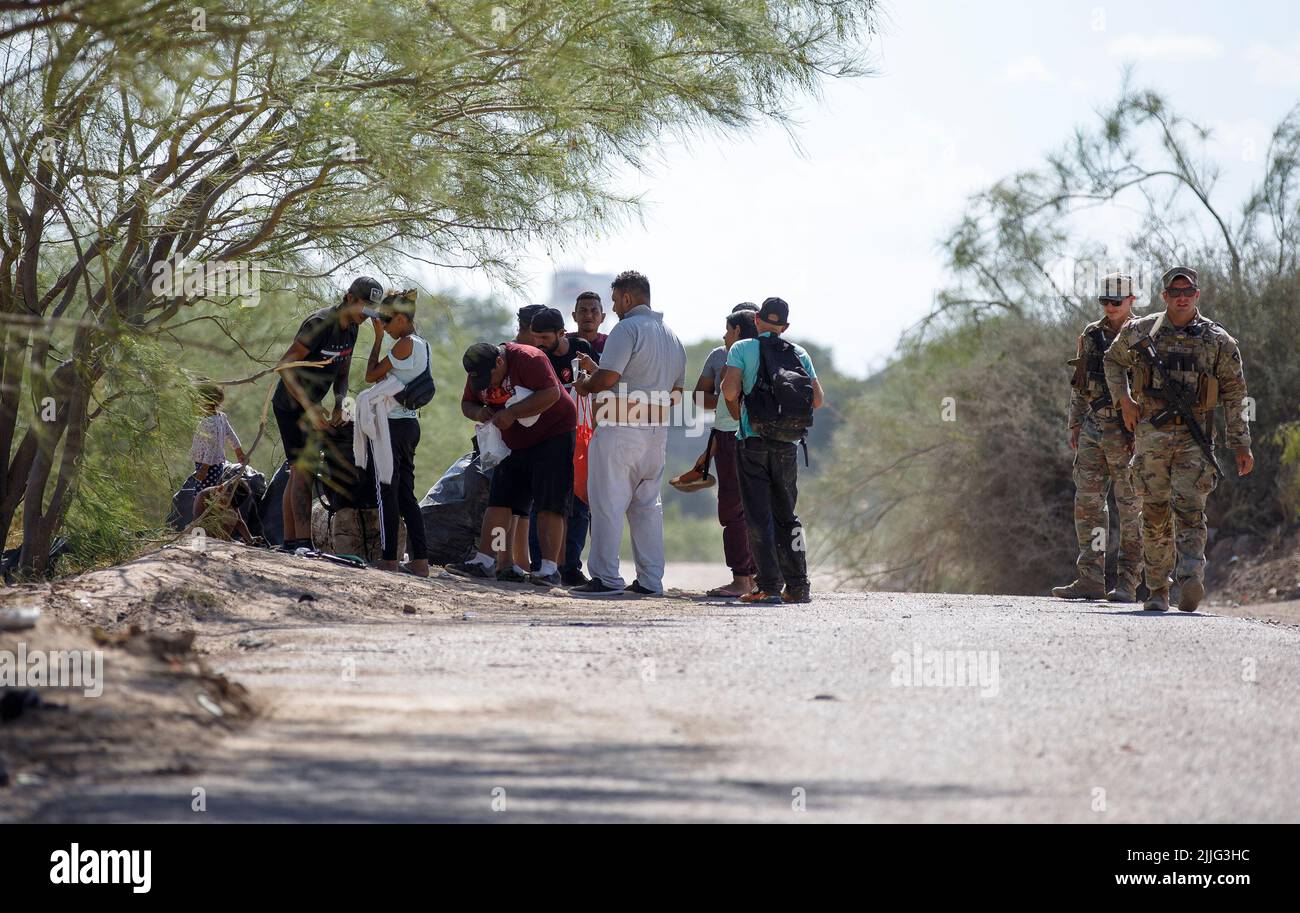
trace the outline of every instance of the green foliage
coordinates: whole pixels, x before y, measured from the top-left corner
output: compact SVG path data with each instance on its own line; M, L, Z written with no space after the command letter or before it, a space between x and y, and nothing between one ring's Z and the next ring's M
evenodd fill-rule
M1282 514L1289 522L1300 522L1300 422L1293 422L1279 428L1276 433L1276 443L1280 445L1278 483L1278 497Z
M195 320L211 320L249 360L172 359L220 381L286 339L242 316L203 308L234 308L233 296L212 289L167 287L163 266L180 261L258 265L267 299L322 299L335 272L370 271L396 277L406 259L487 270L506 284L516 283L513 258L533 239L552 241L596 230L631 212L635 203L611 189L611 175L668 135L740 130L763 118L782 120L795 97L816 91L820 77L861 73L859 39L874 25L874 0L840 2L535 0L245 0L241 3L101 0L52 14L41 4L0 25L0 118L7 136L0 175L7 211L0 223L0 341L5 353L0 389L0 528L7 532L21 501L32 526L24 541L38 555L63 520L90 424L105 417L89 399L116 369L112 351L126 335L168 339ZM48 388L59 401L60 422L39 429L18 423L23 392L43 398ZM235 409L246 430L269 380L241 389ZM446 391L430 417L450 425ZM154 409L150 391L131 391L143 413Z

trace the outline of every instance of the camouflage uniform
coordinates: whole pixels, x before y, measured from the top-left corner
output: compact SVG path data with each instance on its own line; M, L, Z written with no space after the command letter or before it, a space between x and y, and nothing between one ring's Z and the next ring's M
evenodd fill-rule
M1178 418L1163 420L1159 429L1152 423L1166 408L1158 375L1140 359L1133 346L1152 331L1161 313L1130 320L1107 351L1103 366L1112 398L1118 403L1128 388L1128 373L1133 374L1132 395L1142 409L1133 461L1135 487L1142 498L1142 529L1146 583L1151 590L1168 586L1173 578L1180 586L1191 579L1203 583L1207 532L1204 510L1209 493L1217 486L1216 472L1194 440L1187 426ZM1155 348L1171 379L1185 388L1195 416L1205 433L1213 439L1215 403L1222 401L1226 418L1227 444L1232 448L1250 445L1250 432L1242 407L1247 392L1238 344L1222 327L1197 312L1188 324L1180 328L1165 320L1153 341Z
M1132 449L1118 409L1111 401L1103 369L1105 350L1117 336L1104 318L1086 326L1079 339L1069 410L1069 430L1079 429L1078 443L1072 474L1075 483L1074 516L1078 545L1077 580L1086 587L1104 589L1106 537L1109 533L1108 489L1113 485L1119 517L1119 540L1116 571L1116 589L1132 592L1140 581L1142 558L1141 535L1141 501L1134 488L1130 467ZM1104 530L1099 539L1095 531Z

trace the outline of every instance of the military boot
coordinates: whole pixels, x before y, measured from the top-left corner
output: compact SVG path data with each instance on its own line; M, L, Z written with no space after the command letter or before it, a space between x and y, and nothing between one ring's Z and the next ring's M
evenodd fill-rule
M1191 578L1182 582L1178 603L1178 610L1185 612L1195 612L1204 596L1204 584L1200 579Z
M1106 596L1104 585L1098 582L1081 581L1076 579L1068 585L1051 589L1052 595L1057 598L1068 599L1102 599Z
M1169 587L1164 587L1152 589L1146 601L1143 606L1143 611L1167 612L1169 609Z
M1122 580L1117 580L1115 588L1108 592L1106 597L1108 601L1118 603L1133 603L1137 601L1136 592L1136 585L1133 581Z

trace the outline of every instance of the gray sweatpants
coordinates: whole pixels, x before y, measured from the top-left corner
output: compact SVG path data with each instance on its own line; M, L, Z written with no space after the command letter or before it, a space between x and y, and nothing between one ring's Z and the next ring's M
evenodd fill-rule
M626 585L619 572L619 551L625 515L630 527L637 578L643 586L655 591L662 590L664 569L663 516L661 488L666 456L667 428L597 425L589 448L588 489L591 518L591 529L588 568L592 576L609 586L620 587Z

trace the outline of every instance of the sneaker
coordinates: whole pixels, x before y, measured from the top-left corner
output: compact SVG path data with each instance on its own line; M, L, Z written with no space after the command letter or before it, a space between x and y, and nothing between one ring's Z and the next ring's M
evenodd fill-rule
M476 579L494 580L498 578L491 566L485 566L477 562L467 561L444 565L445 570L454 575L464 577Z
M494 578L499 582L505 582L522 583L529 582L530 574L521 573L512 566L508 566L497 571Z
M626 588L625 592L641 596L663 596L662 591L654 591L649 589L640 584L639 580L635 580L631 585Z
M563 586L560 575L557 571L547 575L543 575L539 573L529 573L526 579L528 583L544 587L558 587Z
M750 593L742 596L738 600L742 603L751 604L783 604L784 600L780 594L770 593L757 589Z
M570 594L585 598L595 598L616 597L624 595L626 589L610 587L598 578L592 578L585 584L571 589Z
M570 572L561 572L560 578L562 586L569 587L575 587L584 585L590 582L588 577L580 571L574 571Z
M1204 585L1202 581L1196 578L1190 578L1182 583L1177 605L1179 610L1185 612L1195 612L1204 596Z
M781 596L785 603L796 604L807 604L811 603L810 589L801 589L793 591L787 587L782 592Z

